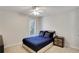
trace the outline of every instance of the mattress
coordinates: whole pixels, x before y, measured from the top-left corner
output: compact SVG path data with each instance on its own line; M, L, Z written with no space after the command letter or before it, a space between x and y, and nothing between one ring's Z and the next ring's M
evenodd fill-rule
M54 39L50 38L38 36L34 36L36 37L24 38L23 40L23 44L24 44L29 47L33 50L37 52L39 50L50 43L54 41L52 40Z

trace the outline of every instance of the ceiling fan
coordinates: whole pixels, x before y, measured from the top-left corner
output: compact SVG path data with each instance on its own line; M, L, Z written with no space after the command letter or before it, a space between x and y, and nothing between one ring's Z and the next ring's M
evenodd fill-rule
M44 11L43 7L39 6L32 6L32 9L30 11L30 15L38 16L42 16L42 15Z

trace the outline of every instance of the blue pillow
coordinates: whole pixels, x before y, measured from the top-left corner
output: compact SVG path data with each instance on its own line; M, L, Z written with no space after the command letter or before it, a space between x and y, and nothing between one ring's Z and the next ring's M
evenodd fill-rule
M43 36L42 37L44 36L44 31L40 31L39 36Z
M50 37L50 33L48 32L46 32L44 36L45 38L49 38Z

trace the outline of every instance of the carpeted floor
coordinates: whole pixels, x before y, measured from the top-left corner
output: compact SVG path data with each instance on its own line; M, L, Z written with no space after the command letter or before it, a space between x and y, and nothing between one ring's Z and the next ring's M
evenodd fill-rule
M46 51L46 53L79 53L79 50L78 49L66 48L61 48L56 46L52 46L51 48ZM30 53L21 46L23 45L16 45L18 46L14 46L6 48L5 49L5 53Z

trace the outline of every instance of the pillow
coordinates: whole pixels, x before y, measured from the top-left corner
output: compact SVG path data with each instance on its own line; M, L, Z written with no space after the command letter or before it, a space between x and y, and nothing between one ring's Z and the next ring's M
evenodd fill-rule
M39 36L43 36L42 37L44 36L44 31L40 31Z
M49 38L50 37L50 33L49 32L45 32L45 33L44 37Z

